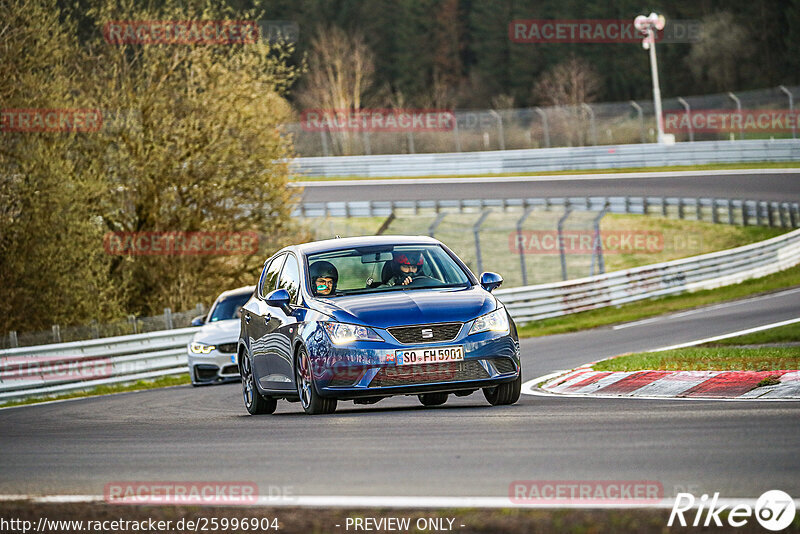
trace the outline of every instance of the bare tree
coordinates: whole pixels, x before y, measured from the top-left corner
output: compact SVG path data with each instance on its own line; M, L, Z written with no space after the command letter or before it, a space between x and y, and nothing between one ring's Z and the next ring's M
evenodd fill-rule
M318 28L312 40L308 62L308 68L303 85L298 92L298 100L303 107L345 111L357 110L361 109L365 93L372 86L374 74L374 57L365 42L363 35L357 32L347 32L336 26ZM341 154L352 154L354 137L350 131L332 131L331 135Z
M596 71L587 61L574 56L569 59L556 65L544 74L536 83L533 90L534 95L543 105L557 106L559 111L553 119L553 129L563 131L569 145L579 145L587 143L587 122L589 117L584 105L594 101L600 88L600 78Z

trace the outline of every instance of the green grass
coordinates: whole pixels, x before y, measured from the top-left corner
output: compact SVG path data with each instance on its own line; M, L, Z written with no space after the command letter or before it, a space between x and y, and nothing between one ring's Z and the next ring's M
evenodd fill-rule
M726 370L757 371L800 370L800 348L751 348L729 347L718 348L698 347L680 349L650 353L639 353L624 355L597 363L592 366L595 371L681 370Z
M392 179L457 178L468 177L542 176L576 174L597 174L647 172L686 171L753 169L771 169L794 168L800 167L800 162L758 162L754 163L723 163L703 165L686 165L647 167L636 167L613 169L582 169L555 171L521 172L513 173L437 175L428 175L404 177L392 176L377 177L347 176L310 177L299 175L292 177L297 181L309 181L361 180Z
M0 408L15 406L34 404L44 402L101 395L143 390L188 384L190 383L190 378L188 373L179 375L161 377L151 380L142 380L132 383L99 386L88 390L68 393L60 395L30 398L18 400L13 400L3 404L0 404Z
M520 337L532 337L571 332L637 320L672 312L694 308L796 286L800 286L800 265L789 269L762 278L746 281L739 284L711 290L707 290L632 303L616 307L609 307L533 322L519 328Z
M783 343L800 342L800 323L795 323L786 326L774 328L753 333L717 341L702 345L708 347L721 346L754 345Z

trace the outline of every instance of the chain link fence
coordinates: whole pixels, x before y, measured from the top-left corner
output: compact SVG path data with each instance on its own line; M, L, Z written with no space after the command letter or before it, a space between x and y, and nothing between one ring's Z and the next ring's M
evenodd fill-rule
M349 155L461 152L579 146L654 143L657 137L653 100L624 102L496 110L454 110L455 121L451 129L444 131L395 131L391 132L338 130L311 128L302 122L288 124L285 129L292 134L297 155L303 157ZM794 108L794 95L800 95L800 86L778 87L769 89L663 99L663 113L678 119L690 118L704 111L715 110L734 112L738 110L779 110L787 112ZM674 133L676 141L692 141L736 139L796 138L796 131L783 122L779 129L768 123L756 131L700 131L690 125Z

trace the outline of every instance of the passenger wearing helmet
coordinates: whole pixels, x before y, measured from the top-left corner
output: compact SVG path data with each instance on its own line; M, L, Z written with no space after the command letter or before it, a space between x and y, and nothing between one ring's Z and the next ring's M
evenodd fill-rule
M327 296L335 293L336 287L338 280L338 272L335 266L329 262L325 261L317 261L309 266L309 273L312 286L312 292L316 295L323 296Z
M391 262L392 270L392 277L387 285L406 285L411 284L416 277L422 275L423 257L421 253L416 251L412 252L392 252L393 258Z

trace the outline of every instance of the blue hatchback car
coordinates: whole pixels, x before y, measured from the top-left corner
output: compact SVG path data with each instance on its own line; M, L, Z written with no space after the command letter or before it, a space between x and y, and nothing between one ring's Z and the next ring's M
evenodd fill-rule
M357 404L370 404L394 395L417 395L423 406L443 405L451 393L461 397L481 390L491 405L514 404L520 397L521 377L517 328L504 306L490 292L503 282L497 273L482 273L480 281L449 248L431 237L373 236L327 240L286 247L266 261L254 293L243 307L237 357L242 378L244 405L250 414L274 413L278 398L299 402L308 414L333 413L339 400L352 400Z

